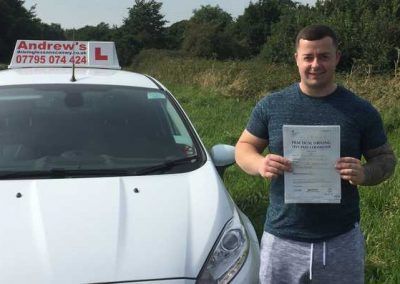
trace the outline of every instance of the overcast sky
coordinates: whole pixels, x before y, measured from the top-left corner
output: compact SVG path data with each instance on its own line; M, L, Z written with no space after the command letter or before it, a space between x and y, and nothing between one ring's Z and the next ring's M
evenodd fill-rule
M80 28L86 25L94 26L102 22L110 24L110 26L115 25L120 26L123 20L128 14L128 8L133 6L135 0L25 0L25 7L28 9L36 4L36 14L44 23L58 23L64 28ZM168 25L181 20L190 18L194 9L198 9L203 5L218 5L225 11L229 13L234 17L241 15L250 2L250 0L170 0L165 0L163 1L157 1L163 3L161 12L169 23ZM300 0L299 2L303 3L314 4L317 0Z

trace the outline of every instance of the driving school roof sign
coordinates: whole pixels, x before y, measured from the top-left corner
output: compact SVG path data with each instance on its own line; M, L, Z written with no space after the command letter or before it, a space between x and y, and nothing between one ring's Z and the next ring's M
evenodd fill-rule
M76 67L104 68L109 69L121 69L119 64L114 42L97 42L75 41L58 41L36 40L18 40L15 47L11 63L8 68L41 67L71 67L74 61Z

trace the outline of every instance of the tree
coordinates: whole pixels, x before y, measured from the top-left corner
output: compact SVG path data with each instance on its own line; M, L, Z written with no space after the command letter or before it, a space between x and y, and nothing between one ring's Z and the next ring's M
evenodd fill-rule
M261 56L272 62L293 62L294 42L296 35L300 29L309 24L326 24L330 26L337 32L339 39L339 48L342 54L341 60L338 68L342 70L350 70L355 65L371 66L375 69L387 69L392 67L397 57L397 53L395 47L400 46L400 0L319 0L314 7L297 4L283 10L278 22L271 24L271 32L261 52Z
M359 65L370 65L377 69L386 69L392 66L395 55L395 51L394 47L400 43L400 0L395 0L327 0L323 1L317 1L316 9L324 18L325 23L331 25L337 32L340 38L340 48L342 52L342 56L340 68L345 69L350 69L354 64Z
M140 52L141 49L146 48L162 48L166 47L166 35L164 26L167 21L163 19L165 17L159 12L163 4L152 0L147 1L145 0L135 0L135 3L133 7L129 9L128 17L124 19L124 22L122 26L114 31L112 36L117 45L117 52L118 52L121 66L127 65L131 64L133 57Z
M88 25L82 28L75 30L66 30L65 34L66 33L69 40L73 40L73 34L75 34L75 40L86 41L108 41L112 40L113 29L110 29L109 25L103 22L102 22L95 26L88 26Z
M318 19L313 10L313 9L308 6L299 5L294 7L289 8L283 12L280 18L280 21L272 24L271 29L271 34L260 52L260 56L269 62L282 63L288 63L293 62L293 56L295 52L295 39L298 32L305 26L318 22Z
M193 11L193 15L190 19L190 23L201 24L210 24L220 31L226 30L227 26L231 24L233 20L230 14L221 9L218 5L214 7L210 5L202 6L200 9L196 9Z
M235 29L237 38L248 46L251 54L255 55L259 53L261 48L265 43L271 34L271 28L272 24L279 22L282 13L289 8L295 7L295 3L289 0L260 0L255 3L251 2L245 10L243 15L238 18Z
M40 33L40 20L35 17L35 8L34 6L29 10L23 7L24 1L22 0L0 0L0 61L6 62L10 60L16 40L21 39L36 39Z
M40 27L41 38L51 40L65 40L66 38L64 31L59 24L52 23L50 24L42 23L41 22Z
M162 18L164 18L164 16L160 14L160 10L163 4L152 0L147 1L145 0L135 0L135 5L129 9L128 17L124 19L124 23L122 27L123 31L134 36L137 41L141 42L144 48L161 48L165 47L165 40L166 38L164 25L168 22Z
M187 25L186 29L184 33L184 38L182 46L183 50L194 56L209 58L224 59L243 57L245 53L244 48L237 42L232 33L230 27L232 25L233 21L232 17L218 6L213 7L208 5L195 10Z
M118 55L119 62L121 66L128 66L132 63L133 57L139 53L143 48L143 43L140 41L133 35L125 32L123 29L120 28L115 30L112 37L115 42Z
M168 49L180 49L182 45L184 38L184 34L187 26L188 20L183 20L173 24L169 27L166 28L167 46Z

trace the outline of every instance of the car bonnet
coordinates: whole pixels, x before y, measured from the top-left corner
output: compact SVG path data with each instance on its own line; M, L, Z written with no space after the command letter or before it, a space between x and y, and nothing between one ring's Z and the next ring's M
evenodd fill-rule
M0 249L2 253L0 268L0 283L26 283L27 279L32 283L87 283L175 278L195 278L199 272L223 227L232 215L233 205L212 163L208 161L205 165L191 173L129 177L81 178L25 180L1 180L2 189L0 193L0 225L3 231L0 235Z

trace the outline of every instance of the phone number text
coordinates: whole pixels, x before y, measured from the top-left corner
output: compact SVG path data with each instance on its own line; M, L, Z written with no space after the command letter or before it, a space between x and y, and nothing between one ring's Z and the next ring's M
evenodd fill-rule
M87 62L87 57L85 56L78 56L72 57L53 55L48 56L30 55L17 55L16 58L16 63L23 64L66 64L73 63L75 60L75 64L86 64Z

